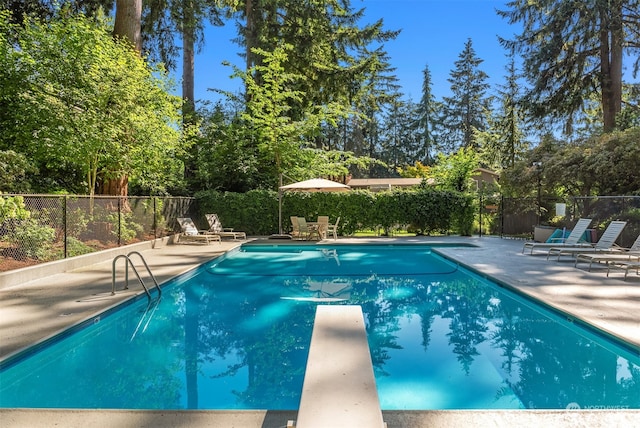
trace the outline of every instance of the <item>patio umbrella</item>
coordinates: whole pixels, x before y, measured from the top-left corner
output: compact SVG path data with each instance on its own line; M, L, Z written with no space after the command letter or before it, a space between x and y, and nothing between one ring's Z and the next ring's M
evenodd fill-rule
M349 191L350 186L329 180L317 178L294 183L282 186L279 187L279 235L283 236L282 231L282 196L285 191L295 191L318 192L332 192Z

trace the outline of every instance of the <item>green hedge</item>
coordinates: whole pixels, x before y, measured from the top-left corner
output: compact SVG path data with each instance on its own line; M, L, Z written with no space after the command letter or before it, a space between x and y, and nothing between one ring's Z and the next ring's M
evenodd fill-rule
M398 225L421 234L439 233L468 235L472 232L475 208L473 196L455 192L430 189L419 189L415 190L399 190L376 193L358 190L346 192L323 193L285 192L282 199L282 222L285 233L291 229L290 216L301 216L310 221L316 219L318 215L328 215L333 223L340 216L339 230L341 235L350 235L359 230L382 227L389 230ZM196 194L198 208L201 220L208 213L217 213L224 226L244 231L251 235L269 235L278 232L278 195L276 191L255 190L244 193L208 191Z

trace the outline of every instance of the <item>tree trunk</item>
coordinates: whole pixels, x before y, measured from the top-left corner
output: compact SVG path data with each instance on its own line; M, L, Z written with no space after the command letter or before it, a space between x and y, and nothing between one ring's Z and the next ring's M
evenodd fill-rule
M604 132L609 132L615 129L616 124L615 121L617 114L621 111L622 101L622 63L623 51L622 46L624 38L622 23L622 3L618 0L614 0L610 2L610 10L601 10L600 46L602 97L603 119Z
M141 28L142 0L116 0L116 12L114 28L114 36L124 37L130 41L136 50L136 51L141 52L142 47Z
M116 13L113 33L115 37L121 37L125 38L131 42L137 52L140 53L142 48L141 27L142 0L116 0ZM102 180L98 186L98 194L107 195L128 196L128 175L123 175L119 177Z
M246 20L245 37L245 50L246 70L248 70L254 65L253 54L251 50L255 45L255 24L253 2L252 0L246 0L245 5L245 16Z
M193 8L191 4L192 0L183 0L183 17L182 28L183 50L182 90L183 106L183 126L187 126L194 122L195 106L194 73L195 39L195 18ZM198 147L193 147L193 151L192 155L185 159L185 167L184 176L187 181L195 177L196 164L195 159L195 153Z
M128 196L128 175L124 175L117 178L99 180L98 185L98 194L103 195L107 195L120 196L124 197Z

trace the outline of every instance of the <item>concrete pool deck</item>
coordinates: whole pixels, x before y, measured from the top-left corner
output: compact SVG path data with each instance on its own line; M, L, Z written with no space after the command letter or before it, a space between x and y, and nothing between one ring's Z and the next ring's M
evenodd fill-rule
M437 243L474 245L439 247L438 251L483 275L487 275L562 312L572 319L590 324L607 333L628 343L631 352L640 355L640 277L632 271L625 282L623 271L613 271L608 279L605 268L594 266L590 273L580 266L576 269L571 261L547 261L545 256L521 254L523 241L490 237L408 237L410 238L340 239L337 243ZM32 279L31 273L23 272L21 277L30 279L26 283L14 278L22 272L0 274L0 360L24 348L41 341L142 291L136 280L130 279L131 290L121 291L122 277L115 296L111 296L112 266L113 255L104 255L104 260L61 273L42 271L41 279ZM9 427L66 426L111 426L118 419L117 426L142 426L283 427L288 420L296 420L296 412L266 411L223 412L185 411L128 411L5 409L0 411L0 425ZM383 415L388 427L452 426L634 426L640 418L640 410L590 410L550 411L520 410L480 411L440 411L412 412L384 411ZM243 242L225 240L221 243L173 245L162 243L153 247L136 249L143 254L156 278L161 283L235 247ZM327 244L336 243L328 239Z

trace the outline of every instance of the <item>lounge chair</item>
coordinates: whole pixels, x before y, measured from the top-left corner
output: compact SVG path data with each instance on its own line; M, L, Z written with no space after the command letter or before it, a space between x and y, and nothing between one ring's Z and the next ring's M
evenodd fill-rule
M337 240L337 230L340 219L340 217L339 216L334 224L329 224L326 230L326 235L332 234L334 240Z
M177 220L182 230L182 231L178 238L178 242L203 242L207 244L216 241L221 242L220 236L208 234L198 230L191 218L178 218Z
M640 262L640 234L631 246L632 247L624 248L614 248L612 253L606 253L602 254L598 253L580 253L576 255L574 266L577 266L579 262L589 262L589 266L588 270L591 271L591 268L594 262L599 263L607 263L605 264L620 262Z
M550 248L547 254L547 259L552 256L557 256L558 261L562 255L570 255L575 257L576 254L587 253L602 253L614 251L615 242L625 226L627 222L623 221L612 221L608 226L596 244L591 247L585 247L577 246L571 247L567 246Z
M629 272L629 270L635 270L638 275L640 272L640 261L615 261L607 263L607 276L608 278L611 268L619 268L625 270L624 280L626 280Z
M579 243L592 220L591 219L581 218L578 221L571 232L566 238L552 242L526 242L523 247L522 252L523 254L528 247L530 250L530 254L533 254L534 249L542 249L547 251L551 248L563 246L574 247L578 246L591 247L592 245L588 243Z
M210 227L208 231L206 231L207 234L216 235L221 238L226 237L230 237L234 240L241 239L246 239L246 233L241 231L234 231L233 228L227 228L223 227L221 222L216 214L206 214L206 218L208 222Z

